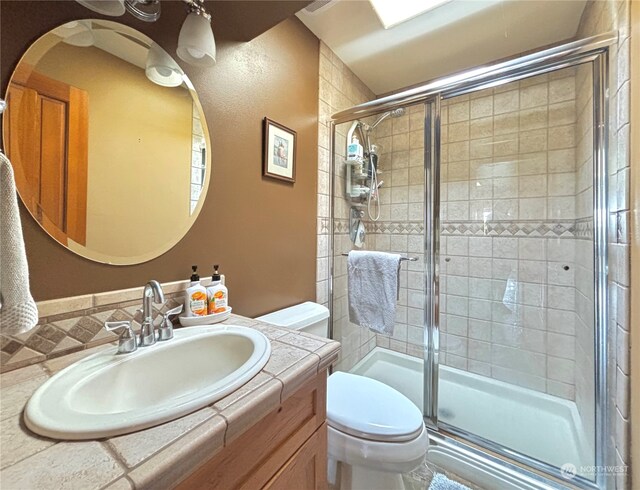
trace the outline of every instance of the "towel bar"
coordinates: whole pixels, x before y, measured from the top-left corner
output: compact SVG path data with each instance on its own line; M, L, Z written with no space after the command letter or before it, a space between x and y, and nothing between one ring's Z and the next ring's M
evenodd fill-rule
M403 261L418 261L418 258L416 257L401 257L400 260ZM340 255L344 256L348 256L348 253L343 253Z

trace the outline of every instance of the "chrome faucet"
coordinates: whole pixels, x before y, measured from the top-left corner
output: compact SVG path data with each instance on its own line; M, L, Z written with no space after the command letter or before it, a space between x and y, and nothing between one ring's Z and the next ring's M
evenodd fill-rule
M122 321L106 322L104 326L107 331L114 332L119 336L118 353L122 354L134 352L139 346L150 346L155 344L157 340L161 341L165 341L173 338L173 324L170 317L179 314L182 310L184 306L180 305L164 313L160 326L156 330L153 317L153 304L162 304L165 300L163 291L160 283L154 280L150 280L145 286L143 292L143 308L136 311L142 314L140 334L136 335L133 330L131 321Z
M156 280L151 280L144 286L143 299L142 324L140 333L139 346L149 346L155 344L156 340L155 333L155 329L153 321L153 303L160 304L165 302L163 291L161 285Z

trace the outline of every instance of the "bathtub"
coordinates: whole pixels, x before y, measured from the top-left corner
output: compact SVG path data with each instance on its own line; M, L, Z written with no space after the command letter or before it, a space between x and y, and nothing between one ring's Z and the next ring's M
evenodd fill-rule
M439 421L479 436L543 462L559 467L566 463L573 463L577 468L594 465L593 445L586 433L576 406L574 402L446 366L440 365L439 370ZM376 347L354 366L350 372L378 380L400 391L422 410L423 406L423 360L383 348ZM434 463L452 471L477 484L489 488L495 488L496 481L486 480L492 472L482 472L480 468L464 467L465 458L455 452L435 445L427 457ZM501 482L500 488L508 488L505 482ZM521 483L513 488L523 488Z

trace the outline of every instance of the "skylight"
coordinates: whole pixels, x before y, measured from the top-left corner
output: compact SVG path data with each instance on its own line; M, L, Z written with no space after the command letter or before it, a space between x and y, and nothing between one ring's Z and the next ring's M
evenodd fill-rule
M370 0L375 12L386 30L426 12L434 9L452 0Z

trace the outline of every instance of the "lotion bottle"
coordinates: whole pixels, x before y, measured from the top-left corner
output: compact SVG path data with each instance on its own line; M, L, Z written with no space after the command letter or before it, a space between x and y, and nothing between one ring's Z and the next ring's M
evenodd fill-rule
M185 313L187 317L202 316L207 315L207 291L200 283L200 278L197 272L197 266L193 265L190 285L185 292Z
M219 265L214 265L214 272L212 276L212 284L207 287L208 309L208 314L215 314L225 312L228 306L228 290L221 282L221 276L218 271Z

